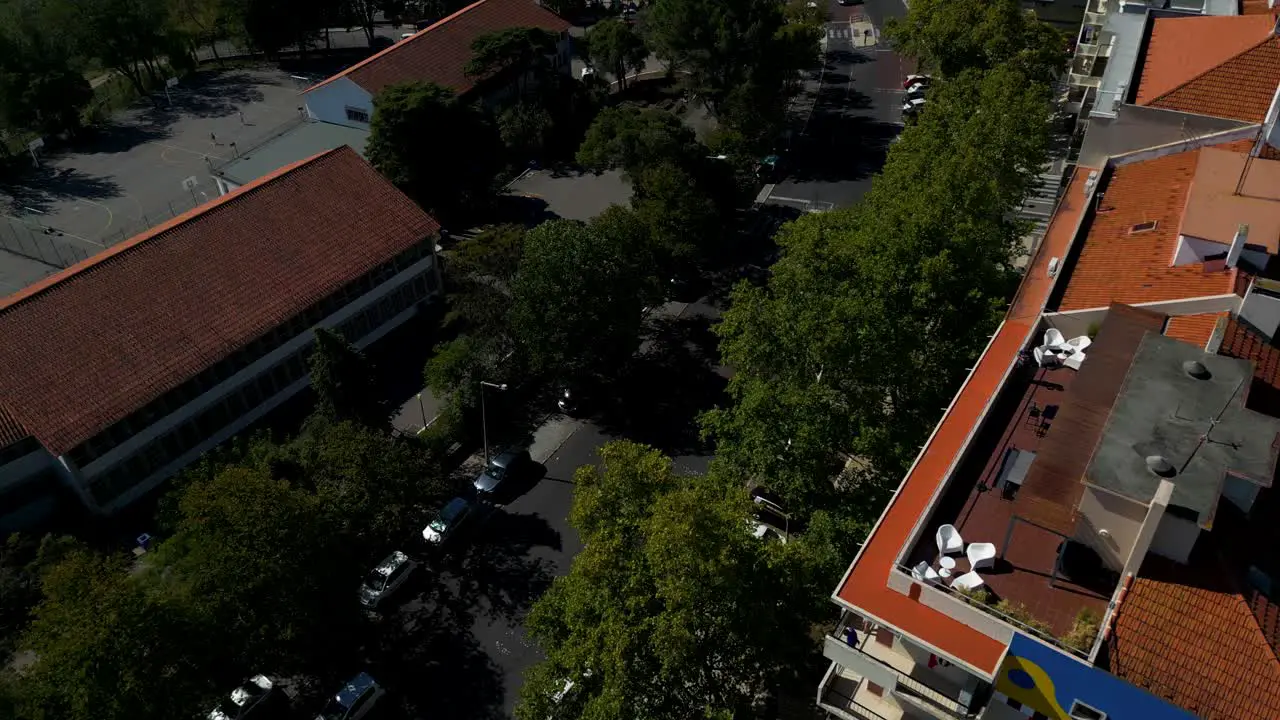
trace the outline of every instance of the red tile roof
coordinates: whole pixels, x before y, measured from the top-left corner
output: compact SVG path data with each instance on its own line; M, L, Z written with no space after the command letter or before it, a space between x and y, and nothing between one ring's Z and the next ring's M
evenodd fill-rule
M25 438L30 436L21 423L6 407L0 405L0 448L5 448Z
M533 0L480 0L458 11L410 37L333 76L305 91L309 92L342 77L347 77L372 95L391 84L414 81L431 82L453 90L460 96L473 89L476 78L466 76L465 67L472 56L471 45L475 39L492 32L519 27L541 28L558 34L569 31L570 23Z
M1178 240L1178 232L1200 153L1199 148L1117 167L1106 183L1086 240L1070 273L1069 282L1057 309L1068 310L1108 306L1113 302L1132 304L1229 293L1234 291L1236 270L1206 273L1202 263L1171 267ZM1132 233L1136 224L1156 221L1155 229Z
M345 145L281 169L55 275L4 300L0 312L0 399L52 453L64 453L375 267L391 259L438 231L439 225Z
M1276 21L1269 13L1241 16L1172 17L1153 19L1149 44L1138 87L1137 104L1191 113L1256 122L1262 121L1280 82L1280 39L1272 35Z
M1107 640L1106 665L1113 674L1165 698L1207 720L1256 720L1260 718L1280 718L1280 663L1234 579L1219 565L1211 535L1200 539L1189 565L1181 565L1150 553L1116 612L1113 630Z
M1085 207L1084 183L1090 168L1078 168L1026 274L1003 324L952 404L870 536L836 593L839 599L973 667L994 676L1006 647L1000 642L943 613L888 587L886 581L918 520L925 514L974 426L978 424L989 401L996 396L1007 371L1014 362L1049 297L1054 283L1046 271L1050 258L1065 256Z
M1275 12L1270 5L1273 0L1241 0L1241 6L1240 10L1242 15L1252 15L1265 14L1269 15Z
M1173 316L1169 318L1164 330L1164 335L1181 340L1202 348L1206 345L1219 319L1229 317L1228 312Z

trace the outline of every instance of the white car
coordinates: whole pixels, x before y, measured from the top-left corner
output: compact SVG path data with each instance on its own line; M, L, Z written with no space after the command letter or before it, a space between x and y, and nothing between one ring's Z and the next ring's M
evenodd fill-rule
M423 536L426 541L434 545L441 545L462 526L466 523L473 513L473 505L464 498L457 497L447 503L423 531Z
M922 110L926 102L925 98L909 98L902 104L902 111L904 115L915 115L921 110Z
M229 698L208 713L207 720L239 720L250 718L253 711L257 708L266 705L269 698L273 696L274 684L271 679L264 675L259 674L250 678L241 686L231 692Z
M402 552L396 550L370 572L358 591L361 604L370 609L375 609L380 602L403 584L417 565Z
M926 83L918 82L911 85L905 89L906 96L910 98L923 97L929 86Z

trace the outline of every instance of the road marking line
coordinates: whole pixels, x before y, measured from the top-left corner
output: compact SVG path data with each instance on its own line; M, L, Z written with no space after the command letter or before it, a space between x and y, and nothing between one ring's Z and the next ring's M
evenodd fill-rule
M106 211L108 215L107 222L99 232L99 234L104 234L111 226L114 220L114 214L112 210L104 204L96 201L85 198L79 198L80 200L97 206ZM104 248L105 246L95 242Z
M227 159L220 156L207 152L200 152L191 150L183 147L161 142L157 142L156 144L169 149L176 150L201 157L207 157L221 161ZM162 153L163 158L164 153Z

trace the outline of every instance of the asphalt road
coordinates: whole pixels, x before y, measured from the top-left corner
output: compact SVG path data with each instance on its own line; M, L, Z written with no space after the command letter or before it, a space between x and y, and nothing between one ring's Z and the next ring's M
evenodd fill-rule
M886 19L906 14L901 0L869 0L865 4L845 7L829 0L831 21L827 25L825 64L821 73L806 84L806 94L817 97L812 112L793 141L789 158L789 177L775 186L770 202L820 210L853 205L870 187L872 175L882 167L889 143L901 128L902 79L912 67L878 39Z

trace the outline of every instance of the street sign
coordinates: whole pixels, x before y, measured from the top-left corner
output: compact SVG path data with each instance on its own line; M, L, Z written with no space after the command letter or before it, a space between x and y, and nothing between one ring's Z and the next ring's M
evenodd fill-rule
M196 176L191 176L184 179L181 184L183 189L192 190L199 184Z

